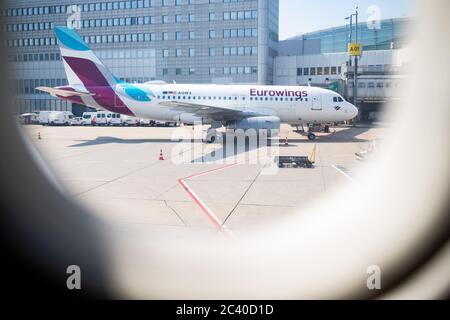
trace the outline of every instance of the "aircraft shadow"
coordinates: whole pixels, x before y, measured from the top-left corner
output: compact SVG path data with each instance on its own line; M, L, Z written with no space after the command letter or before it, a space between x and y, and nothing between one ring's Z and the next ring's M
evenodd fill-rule
M81 147L97 145L109 144L113 143L122 144L130 144L153 143L179 143L179 140L163 139L123 139L114 137L104 136L100 136L93 140L78 140L80 143L69 146L72 147Z
M351 142L354 143L363 142L367 142L370 140L358 138L356 137L368 131L371 127L357 127L355 128L351 127L334 133L332 132L323 136L317 136L316 140L312 141L307 140L303 139L288 139L289 143L347 143ZM307 133L297 132L296 133L305 137L306 139ZM333 129L330 130L333 131Z
M338 143L361 142L367 142L370 140L358 138L356 137L366 132L371 128L365 127L363 128L348 128L335 133L331 133L324 136L318 136L315 141L310 141L306 139L289 139L288 143ZM77 140L80 142L69 147L82 147L115 143L120 144L130 144L153 143L179 143L179 140L153 138L143 139L125 139L107 136L100 136L92 140ZM244 152L248 152L260 147L258 146L250 145L247 140L244 147L237 147L235 143L235 155L239 154L241 149ZM285 146L284 143L284 138L280 137L279 144L280 147L295 147L291 145ZM225 135L224 137L221 148L227 150ZM306 137L306 133L302 133L298 132L298 134ZM194 141L199 143L202 141L198 140ZM215 152L221 152L219 149Z

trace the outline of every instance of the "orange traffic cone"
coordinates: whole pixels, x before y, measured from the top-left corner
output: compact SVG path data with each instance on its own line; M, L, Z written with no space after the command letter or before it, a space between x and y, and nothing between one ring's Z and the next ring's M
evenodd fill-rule
M159 160L166 160L164 158L162 148L160 151Z

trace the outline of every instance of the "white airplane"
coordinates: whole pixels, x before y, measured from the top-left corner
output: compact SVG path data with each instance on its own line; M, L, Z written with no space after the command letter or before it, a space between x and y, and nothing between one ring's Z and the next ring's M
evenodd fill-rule
M210 143L216 141L217 129L223 126L230 129L256 129L279 130L281 122L292 125L315 124L325 124L350 120L356 117L358 113L357 108L343 99L340 95L332 91L313 87L291 86L224 85L174 84L170 84L160 81L153 81L141 84L126 83L114 76L96 56L78 34L72 29L65 27L55 27L65 70L69 85L54 88L38 87L36 89L47 92L56 97L98 109L103 109L126 115L163 121L177 121L189 124L200 123L211 125L208 131L206 141ZM307 137L313 141L316 137L311 131Z

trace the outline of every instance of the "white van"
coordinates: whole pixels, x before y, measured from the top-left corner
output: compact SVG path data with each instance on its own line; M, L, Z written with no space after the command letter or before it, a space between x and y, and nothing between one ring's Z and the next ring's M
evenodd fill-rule
M97 112L84 112L82 115L82 125L85 126L94 124L92 122Z
M141 118L140 121L140 126L152 126L153 122L153 121L149 119Z
M122 115L121 117L122 121L122 125L125 126L135 126L139 124L140 119L132 116Z
M111 116L110 125L114 126L118 126L122 125L122 123L121 114L115 113L111 113Z
M39 124L44 125L48 125L49 123L48 118L51 111L39 111L38 118L38 120Z
M48 123L53 126L56 125L63 125L67 126L72 124L71 123L73 118L73 116L72 112L62 111L53 111L55 112L51 112L48 116Z
M97 111L95 114L95 118L93 119L94 125L101 125L105 126L109 125L109 123L111 119L111 113L106 111Z
M81 117L74 117L71 122L71 125L74 126L78 126L82 125L83 118Z

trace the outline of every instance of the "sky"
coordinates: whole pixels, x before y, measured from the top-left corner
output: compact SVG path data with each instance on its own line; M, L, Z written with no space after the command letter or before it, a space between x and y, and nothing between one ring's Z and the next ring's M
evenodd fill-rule
M280 10L279 20L280 34L280 40L300 34L336 26L340 26L348 23L344 18L355 11L356 6L359 6L359 21L367 21L371 15L367 11L370 7L374 5L378 7L382 19L409 16L414 16L414 0L279 0Z

